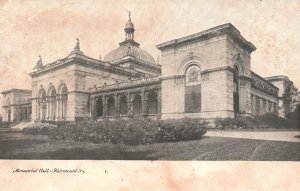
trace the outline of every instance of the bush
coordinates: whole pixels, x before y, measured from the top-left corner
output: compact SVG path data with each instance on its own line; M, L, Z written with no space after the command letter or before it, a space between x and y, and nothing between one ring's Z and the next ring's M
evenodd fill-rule
M286 128L288 127L286 119L278 116L277 114L273 113L266 113L268 114L258 116L254 118L259 127L274 128Z
M288 125L292 128L300 128L300 106L298 106L295 111L292 112L287 114L287 117L286 115L288 122L287 120Z
M25 134L43 135L47 135L51 129L56 128L57 126L52 124L46 123L35 123L37 124L33 124L28 126L23 129L22 128L22 133Z
M0 127L3 128L9 128L10 122L4 121L3 120L0 124Z
M217 128L226 129L235 129L240 128L244 129L253 128L287 128L288 124L287 120L283 118L278 116L277 114L272 113L268 113L266 114L252 117L248 116L239 116L235 118L219 118L215 120L215 125L216 123Z
M142 118L134 118L126 120L118 119L112 121L108 120L98 121L82 121L75 124L67 124L63 126L57 126L47 129L46 134L48 134L49 138L57 140L76 141L83 142L106 143L136 145L143 144L150 144L156 142L161 142L178 141L200 139L206 132L206 127L207 123L200 120L193 119L173 120L162 121L158 120L154 120L140 117Z
M202 121L198 119L192 119L184 118L186 119L178 120L169 120L163 121L159 130L156 135L156 139L155 137L156 142L167 142L178 141L193 140L201 138L206 132L206 128L208 124L208 122Z

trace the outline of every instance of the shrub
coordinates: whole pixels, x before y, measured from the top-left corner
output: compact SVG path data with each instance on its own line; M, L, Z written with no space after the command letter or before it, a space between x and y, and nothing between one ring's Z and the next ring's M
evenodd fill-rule
M235 118L219 118L215 120L215 125L216 123L217 128L226 129L233 129L240 128L244 129L251 128L285 128L289 125L287 125L287 120L283 118L278 116L277 114L272 113L268 113L266 114L252 117L248 116L239 116Z
M268 114L258 116L253 119L255 119L257 124L258 124L258 127L275 128L286 128L287 126L287 120L283 118L278 116L277 114L273 113L266 113Z
M67 123L63 125L55 125L47 123L37 123L29 126L23 129L23 134L35 134L48 135L50 139L83 142L103 143L126 144L130 145L149 144L156 142L178 141L198 139L205 135L207 123L200 120L192 119L157 121L146 118L134 118L126 120L120 119L111 121L107 120L99 121L83 121L76 123Z
M52 124L46 123L34 123L36 124L32 124L28 126L23 129L22 128L22 133L25 134L43 135L47 135L51 129L56 128L57 126Z
M156 142L164 142L181 141L198 139L202 137L206 132L206 127L208 124L208 122L202 121L198 119L192 119L184 118L186 119L176 120L169 120L163 121L161 125L159 130L156 135Z
M127 144L135 145L140 144L150 144L156 142L156 136L159 131L161 123L161 121L157 121L147 118L146 118L139 117L128 120L126 123L125 130L125 136L121 138L124 139L124 143Z
M300 106L298 106L295 111L288 113L286 117L287 117L287 122L289 127L294 128L300 128Z
M64 126L58 126L49 129L48 134L49 138L57 140L61 140L85 142L102 143L125 144L131 145L148 144L156 142L161 142L178 141L198 139L202 137L206 132L206 126L209 122L204 122L200 120L192 119L172 120L162 121L158 120L158 121L142 117L140 118L134 118L126 120L118 119L112 121L108 120L98 121L82 121L75 124L67 124Z

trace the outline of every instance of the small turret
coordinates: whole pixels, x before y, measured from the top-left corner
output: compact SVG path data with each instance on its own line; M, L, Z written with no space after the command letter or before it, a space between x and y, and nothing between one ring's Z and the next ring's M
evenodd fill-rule
M131 21L131 13L129 10L129 19L125 26L125 30L124 28L125 34L125 40L134 40L134 34L135 28L134 30L134 25Z

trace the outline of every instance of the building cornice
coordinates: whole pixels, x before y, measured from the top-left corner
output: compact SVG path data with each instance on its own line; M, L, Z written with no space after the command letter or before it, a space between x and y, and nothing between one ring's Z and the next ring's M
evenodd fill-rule
M30 90L20 89L14 88L12 89L11 89L1 92L3 94L7 94L13 92L19 92L31 94L33 92Z
M235 28L232 24L228 23L222 25L205 30L201 32L177 39L172 40L167 42L156 45L157 48L162 51L166 50L170 48L173 48L184 45L193 41L200 41L204 40L218 36L225 35L225 34L230 36L235 40L242 46L248 50L250 52L255 51L256 47L250 42L245 39L241 34L239 30Z
M288 77L283 75L277 75L279 76L275 76L265 77L264 79L270 82L278 81L282 81L285 80L286 81L290 81Z
M252 87L264 92L270 95L275 96L277 97L278 95L279 88L274 85L257 74L252 71L251 70L251 75L252 81L251 85Z
M251 71L251 76L257 77L259 79L265 83L273 87L273 88L280 89L277 87L273 84L264 78L255 73L256 72Z
M55 61L57 62L50 63L44 66L39 70L33 72L29 74L32 77L36 77L44 74L49 72L53 72L53 70L56 70L62 68L60 67L65 67L73 64L78 65L78 64L100 70L109 71L107 72L116 73L122 75L134 77L139 77L142 75L137 72L118 66L115 66L107 62L105 62L88 57L84 55L75 55L75 57L69 58L65 58Z
M117 91L127 89L142 87L153 85L160 85L161 79L162 78L156 77L154 78L148 78L131 81L124 82L120 83L111 84L106 86L101 87L91 88L90 94L91 92L92 96L94 94L108 92L113 91Z
M121 60L117 60L119 61L112 62L112 65L120 65L124 63L132 62L143 66L143 67L150 68L153 70L155 70L160 73L161 71L161 65L155 64L149 62L143 61L145 60L137 59L138 58L128 56L128 57Z

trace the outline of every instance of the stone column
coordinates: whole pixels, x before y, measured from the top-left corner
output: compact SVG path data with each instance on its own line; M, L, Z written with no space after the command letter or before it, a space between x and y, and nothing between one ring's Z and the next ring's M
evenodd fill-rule
M141 94L142 100L142 116L147 116L149 113L149 92L145 92L144 89L144 87Z
M95 98L90 98L90 118L91 120L95 120Z
M118 115L120 118L121 114L121 108L120 103L122 95L118 95L118 109L117 107L118 111ZM127 104L128 104L128 103L127 102Z
M131 117L135 116L134 115L133 106L133 102L135 98L135 94L128 94L130 95L129 98L129 111L127 112L129 112L128 116Z
M248 115L251 114L251 83L249 78L244 76L240 76L239 81L239 101L239 110L240 114L244 115Z
M103 104L103 118L106 118L107 114L107 103L108 99L104 94L102 98Z
M36 116L36 119L39 120L40 120L40 106L41 108L39 97L37 100Z
M130 116L131 111L130 113L131 106L131 102L130 104L131 98L130 100L131 96L129 92L126 94L127 108L127 116Z
M47 104L46 111L46 119L49 120L51 119L51 102L50 98L47 98L46 101L46 106Z
M60 96L57 96L57 104L56 111L57 109L56 115L57 113L57 119L59 120L61 118L60 113L60 106L61 100Z
M62 95L61 98L61 102L60 106L61 114L61 118L63 121L64 117L64 110L63 112L64 99Z
M273 107L273 102L270 102L270 112L273 113L274 111L274 107L273 109L274 105Z
M161 89L158 89L157 92L157 118L160 119L161 117L161 101L162 97L161 93Z
M49 115L50 110L49 112L50 108L49 106L50 104L49 99L47 96L45 100L46 101L45 105L46 103L46 108L45 119L47 120L48 119L50 114Z
M256 106L256 112L255 113L256 115L260 115L260 99L257 95L256 97L256 101L255 106L256 104L255 108Z
M263 106L264 108L263 103L263 98L260 98L260 113L261 115L264 114L264 109Z
M253 107L253 95L251 93L251 114L253 115L254 112Z
M279 113L278 109L279 111L278 104L276 103L274 103L273 107L274 105L274 111L277 115Z
M119 98L117 94L115 92L114 96L115 102L114 101L115 105L115 118L119 117L119 99L117 98Z
M16 118L17 116L17 121L20 121L20 108L18 107L16 107L17 111L17 115Z
M253 116L256 115L256 96L252 95L252 104L251 102L252 106L252 114Z

